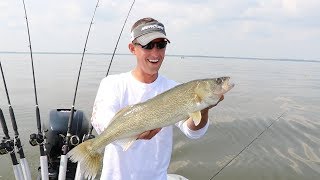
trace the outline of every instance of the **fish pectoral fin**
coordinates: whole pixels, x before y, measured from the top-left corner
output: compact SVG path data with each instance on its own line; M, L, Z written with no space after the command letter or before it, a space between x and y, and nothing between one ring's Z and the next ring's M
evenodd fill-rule
M117 140L115 143L122 147L123 151L127 151L134 143L137 139L138 137L139 136L135 136L133 137L122 139Z
M192 119L194 123L196 126L200 124L202 116L201 117L201 112L199 111L195 111L197 112L189 113L189 115Z

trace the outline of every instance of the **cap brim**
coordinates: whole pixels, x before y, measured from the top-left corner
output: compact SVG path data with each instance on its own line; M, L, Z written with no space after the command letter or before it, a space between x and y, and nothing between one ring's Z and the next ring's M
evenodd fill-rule
M137 38L136 39L139 44L143 45L143 46L147 44L153 40L155 39L162 38L167 39L168 42L170 42L168 38L163 33L159 32L153 32L151 33L145 34Z

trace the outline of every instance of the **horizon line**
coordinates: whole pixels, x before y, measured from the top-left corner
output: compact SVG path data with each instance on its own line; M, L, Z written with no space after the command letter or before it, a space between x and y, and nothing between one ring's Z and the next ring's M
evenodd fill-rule
M207 55L197 55L193 54L189 55L185 54L166 54L166 56L171 57L180 57L181 59L188 58L202 58L221 59L231 59L250 60L258 60L277 61L282 61L301 62L313 62L320 63L320 60L315 59L311 59L285 58L272 58L256 57L252 57L232 56L227 56ZM34 54L52 54L71 55L80 55L84 53L80 52L55 52L43 51L40 51L36 52L31 52ZM0 51L0 54L30 54L30 52L22 51ZM87 55L111 55L114 53L100 52L88 52L84 54ZM128 55L133 55L129 53L115 53L115 55L123 55L127 56Z

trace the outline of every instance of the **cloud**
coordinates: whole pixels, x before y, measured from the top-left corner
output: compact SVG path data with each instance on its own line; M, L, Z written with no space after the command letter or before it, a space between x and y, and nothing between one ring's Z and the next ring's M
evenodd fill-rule
M136 0L120 40L118 52L128 53L127 46L131 25L140 18L148 16L154 17L164 23L169 37L172 42L168 48L168 52L172 54L201 54L236 55L283 56L318 57L316 48L320 39L320 26L318 9L320 8L320 1L314 0L245 0L241 1L235 0L216 1L204 0L199 1L191 0L187 1L177 0L173 1L165 0L151 2L147 0ZM26 1L30 28L34 51L67 51L78 52L82 50L96 3L96 1L78 0L45 0L41 1ZM99 52L112 52L132 1L101 0L92 27L88 43L88 51ZM0 50L21 51L27 50L27 36L22 3L14 1L1 1L0 6L1 33L0 37L3 42L0 46ZM307 50L296 52L308 46ZM276 50L272 51L276 46Z

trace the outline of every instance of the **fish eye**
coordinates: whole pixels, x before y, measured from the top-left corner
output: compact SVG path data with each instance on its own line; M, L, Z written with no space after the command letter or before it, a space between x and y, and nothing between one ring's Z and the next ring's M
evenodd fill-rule
M222 78L217 78L216 81L219 85L220 84L223 82Z

